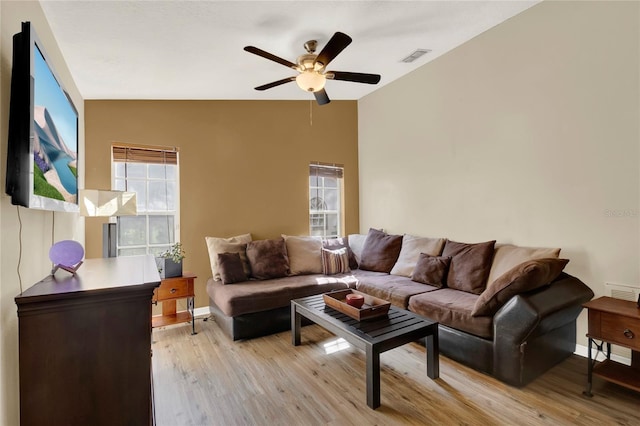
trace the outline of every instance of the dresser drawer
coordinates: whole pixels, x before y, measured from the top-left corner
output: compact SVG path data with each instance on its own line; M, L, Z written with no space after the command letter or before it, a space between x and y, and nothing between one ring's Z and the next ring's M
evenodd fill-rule
M601 338L612 343L616 343L623 346L636 350L640 350L640 319L626 317L610 313L602 312L600 321L601 331Z
M186 278L173 278L162 280L161 284L154 293L153 301L161 301L171 299L188 297L193 296L193 281Z

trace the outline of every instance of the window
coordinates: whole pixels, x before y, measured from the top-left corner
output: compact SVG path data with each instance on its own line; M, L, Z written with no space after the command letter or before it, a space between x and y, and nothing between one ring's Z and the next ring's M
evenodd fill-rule
M137 146L114 146L112 148L113 167L112 172L114 189L136 192L138 216L118 216L117 256L144 254L158 254L166 250L179 239L179 210L178 151L173 149Z
M343 181L343 167L339 165L327 165L314 163L310 165L309 172L309 203L310 235L315 236L332 237L342 235L342 203Z

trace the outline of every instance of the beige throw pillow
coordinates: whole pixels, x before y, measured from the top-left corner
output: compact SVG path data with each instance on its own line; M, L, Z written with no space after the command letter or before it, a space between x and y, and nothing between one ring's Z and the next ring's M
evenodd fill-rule
M318 274L322 273L322 259L321 255L322 241L320 238L308 236L292 236L282 235L286 244L287 255L289 259L290 275L314 274Z
M492 284L496 279L516 266L528 261L536 259L549 258L558 258L561 250L560 248L546 248L522 247L510 244L496 244L492 264L487 281L487 285Z
M445 243L445 239L441 238L427 238L404 234L402 240L402 247L398 259L389 274L409 277L411 276L420 256L420 252L433 256L437 256L441 253Z
M367 236L367 234L349 234L348 237L348 243L355 257L357 263L359 264L361 259L362 250Z
M217 255L221 253L240 253L241 259L246 259L246 244L252 241L251 233L244 234L228 238L210 237L205 237L209 255L213 279L219 281L221 278L217 264ZM248 262L243 261L243 265L248 265ZM245 270L245 273L250 274L250 270Z

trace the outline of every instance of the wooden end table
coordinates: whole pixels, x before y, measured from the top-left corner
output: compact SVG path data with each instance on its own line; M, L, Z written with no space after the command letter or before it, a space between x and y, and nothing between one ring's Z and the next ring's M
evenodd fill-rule
M595 375L609 381L640 392L640 309L635 302L607 297L601 297L584 304L583 306L588 309L588 377L587 388L583 393L591 398L592 376ZM621 364L610 359L612 344L632 349L631 366ZM606 355L606 360L596 364L596 358L599 353ZM591 353L594 346L596 350L595 356ZM604 348L606 344L606 353Z
M194 281L197 276L191 272L186 272L180 277L162 279L160 287L155 289L152 301L155 304L162 302L162 314L153 316L152 319L152 327L157 327L181 323L190 321L192 326L192 335L196 335L195 328L194 305ZM177 311L177 300L187 298L187 311Z
M380 406L380 353L417 340L425 337L426 346L427 376L436 380L439 376L438 323L425 318L408 311L391 306L388 316L359 322L344 314L325 305L322 295L316 295L291 301L292 342L295 347L301 344L301 320L303 316L338 336L343 338L351 344L366 352L366 384L367 404L370 408L375 409Z

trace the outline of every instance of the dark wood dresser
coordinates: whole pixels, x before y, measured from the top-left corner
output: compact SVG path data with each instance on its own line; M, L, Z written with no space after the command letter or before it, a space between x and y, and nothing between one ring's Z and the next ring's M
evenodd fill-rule
M154 289L161 283L153 256L132 256L126 257L85 260L75 276L61 270L37 283L15 298L18 309L19 333L20 417L22 425L147 425L153 423L151 361L151 302Z

